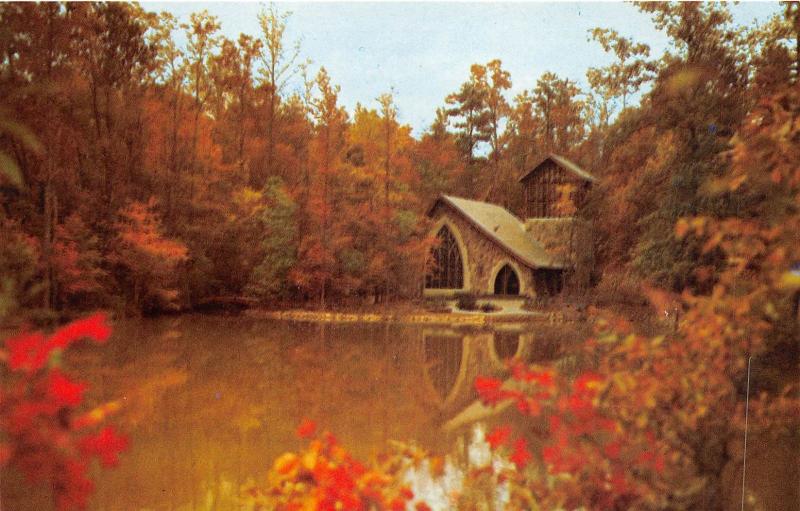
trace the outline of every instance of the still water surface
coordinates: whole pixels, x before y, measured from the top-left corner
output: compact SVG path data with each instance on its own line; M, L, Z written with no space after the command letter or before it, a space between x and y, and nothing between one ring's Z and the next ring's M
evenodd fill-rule
M89 510L236 510L241 485L249 479L262 480L274 459L282 453L303 447L294 432L302 418L314 419L322 428L332 431L357 458L368 459L392 440L411 441L437 454L452 453L456 438L442 433L441 425L475 397L470 384L476 374L499 374L502 358L514 355L546 361L556 353L547 333L536 332L537 340L512 330L481 332L417 325L375 324L330 325L261 320L243 316L186 316L117 321L111 341L105 346L83 345L71 352L65 362L70 373L90 384L87 408L120 398L125 405L113 421L132 441L116 469L95 472L96 491L90 502ZM749 440L746 509L773 510L800 509L800 466L796 462L800 445L783 439L767 441L754 436ZM52 510L50 493L45 487L33 492L13 474L4 473L0 486L3 510ZM725 509L740 509L741 467L731 463L724 472Z
M115 469L95 473L97 487L89 508L97 510L233 509L240 486L249 478L262 479L278 454L302 447L294 432L301 419L308 417L335 434L357 457L368 459L391 439L410 440L434 452L446 452L452 442L439 429L447 416L441 405L457 377L464 333L421 326L374 324L327 325L261 320L245 317L188 315L175 317L118 321L111 341L106 346L81 346L66 361L71 372L91 385L87 406L122 398L124 407L112 421L131 437L131 446ZM33 495L10 476L3 481L4 509L49 509L48 491ZM436 346L448 347L448 353L436 353Z

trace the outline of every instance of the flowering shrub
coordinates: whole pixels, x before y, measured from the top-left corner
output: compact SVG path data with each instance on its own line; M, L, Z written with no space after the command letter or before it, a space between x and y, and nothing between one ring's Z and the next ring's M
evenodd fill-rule
M16 468L32 483L50 483L56 507L59 511L84 508L93 486L87 475L90 462L95 457L104 468L117 464L119 453L127 447L127 439L117 434L111 426L101 427L106 417L118 408L118 403L109 403L84 413L78 412L88 386L72 379L59 368L60 354L70 346L81 339L90 339L97 343L105 343L111 333L104 314L96 314L85 319L70 323L48 336L40 332L26 332L5 340L5 351L0 351L4 379L0 394L0 467L11 466Z
M489 433L486 439L492 448L507 450L515 469L505 474L516 487L517 506L524 508L532 506L572 509L583 506L593 509L611 509L628 506L648 494L648 486L643 482L664 470L664 456L656 444L654 435L645 428L635 431L626 428L605 411L599 396L607 390L608 382L599 374L585 373L572 381L550 369L513 362L511 385L492 378L477 378L475 387L484 403L494 405L503 400L511 400L519 412L529 418L545 441L538 453L546 472L525 469L534 458L525 438L514 439L509 425L499 426Z
M378 510L403 511L415 496L408 487L399 483L399 475L404 466L400 455L382 457L374 466L368 467L355 459L339 444L334 436L327 432L316 435L316 425L310 421L303 421L296 432L300 438L311 439L305 450L299 453L285 453L276 460L268 476L266 490L254 485L244 488L244 500L255 510L297 511L304 510L332 511L337 510L359 511ZM416 511L425 511L426 506L420 502L416 506Z

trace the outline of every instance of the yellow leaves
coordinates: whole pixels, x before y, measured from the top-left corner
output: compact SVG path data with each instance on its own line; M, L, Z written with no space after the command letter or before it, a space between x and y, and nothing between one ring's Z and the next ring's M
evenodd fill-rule
M668 94L674 96L679 95L693 88L699 84L705 75L705 70L698 66L687 66L673 74L667 79L666 86L666 90Z
M794 291L800 289L800 271L788 271L781 274L780 280L778 284L778 288L786 291Z
M624 373L615 373L612 377L612 381L617 388L623 393L627 393L634 387L636 382L630 374Z
M273 470L277 473L288 478L292 478L296 475L300 465L300 460L295 453L285 453L275 460L273 467Z
M251 215L257 213L263 206L264 195L262 192L249 187L245 187L233 193L233 201L236 206L247 215Z
M304 454L302 458L302 462L303 468L310 471L315 468L318 460L319 454L322 450L322 444L319 440L314 440L310 445L308 451Z
M676 222L675 229L675 234L678 239L683 239L689 232L693 232L700 237L704 234L707 223L707 218L703 217L693 217L689 218L683 217Z

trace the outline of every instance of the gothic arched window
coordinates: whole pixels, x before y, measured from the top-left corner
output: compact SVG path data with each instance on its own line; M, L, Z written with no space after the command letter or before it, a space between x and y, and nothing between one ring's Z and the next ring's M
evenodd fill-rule
M456 241L453 235L447 227L443 226L437 234L439 244L432 252L432 267L430 271L426 276L425 287L431 289L461 289L463 286L463 267L461 255Z
M494 289L494 293L498 295L518 295L520 291L520 284L519 279L515 271L506 263L498 273L495 280Z

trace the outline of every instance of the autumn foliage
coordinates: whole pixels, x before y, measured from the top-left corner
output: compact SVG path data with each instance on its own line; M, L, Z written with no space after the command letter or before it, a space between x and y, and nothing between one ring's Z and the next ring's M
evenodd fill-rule
M92 460L97 459L102 467L111 467L117 464L119 453L128 447L127 439L117 433L113 427L105 424L107 416L119 407L118 403L109 403L88 411L81 409L87 385L72 378L59 367L62 353L72 345L84 339L89 339L97 343L106 343L111 333L104 314L96 314L64 326L49 335L38 332L25 332L7 339L2 354L3 385L0 396L0 468L12 467L21 473L31 484L46 484L51 488L56 509L62 511L84 508L94 487L87 474Z
M693 235L702 241L702 252L719 250L725 263L721 271L713 273L700 266L697 280L713 280L710 294L684 292L680 297L652 288L646 291L657 312L672 310L677 300L683 313L675 331L653 337L639 334L631 322L607 312L597 314L596 333L582 347L594 368L572 379L552 369L513 362L511 382L479 377L474 384L482 400L491 406L510 399L535 434L544 439L538 457L546 468L546 475L534 469L523 470L531 458L520 438L513 445L509 427L497 428L486 437L493 447L510 449L518 470L509 475L525 508L531 505L562 508L617 509L641 506L659 508L671 501L710 510L721 503L720 475L727 461L741 462L731 454L729 443L741 440L745 425L745 397L741 394L750 356L758 363L776 349L790 350L797 335L797 297L800 286L792 250L797 244L800 179L796 139L800 131L800 98L794 90L765 100L755 109L733 140L728 173L709 185L711 193L765 194L770 200L754 203L758 214L723 218L699 217L680 219L674 230L679 239ZM797 429L800 407L797 382L770 382L758 395L749 397L751 433L767 432L782 435Z
M548 368L529 366L516 362L512 364L512 385L496 379L478 378L475 389L485 403L492 405L509 399L536 431L545 440L536 456L531 452L525 437L514 437L510 426L498 426L486 436L490 447L506 451L515 469L505 474L513 484L517 485L515 508L559 508L572 509L583 506L593 509L625 508L644 499L652 489L648 484L665 469L665 455L656 444L656 436L643 424L636 428L627 428L601 399L609 385L600 374L585 373L572 380ZM544 471L528 466L535 460L542 460Z
M297 432L298 437L304 440L310 439L306 448L298 453L286 453L276 459L268 476L266 486L254 485L244 490L244 500L256 510L296 511L305 510L332 511L337 510L360 511L402 511L407 509L414 496L408 487L399 483L399 477L403 464L400 456L389 456L374 465L367 465L354 459L330 432L316 434L316 424L305 419L299 426ZM420 511L424 509L417 503L416 509Z

